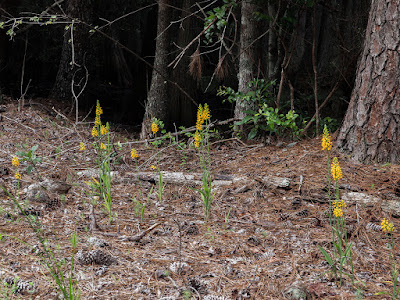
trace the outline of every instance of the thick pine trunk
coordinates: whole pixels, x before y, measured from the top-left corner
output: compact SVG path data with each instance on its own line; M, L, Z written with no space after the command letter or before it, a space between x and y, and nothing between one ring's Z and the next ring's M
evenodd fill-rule
M148 94L141 132L141 139L147 138L151 132L151 121L153 117L160 119L167 124L168 121L168 88L166 79L168 72L167 65L168 67L168 52L170 39L169 38L169 31L167 28L170 23L170 10L169 5L170 0L158 0L158 16L156 45L154 65L149 93Z
M400 42L400 0L373 0L371 6L363 52L359 64L355 84L348 109L337 139L338 148L351 155L355 159L362 162L387 162L398 163L400 150L400 117L399 113L400 105L399 101L400 63L400 54L399 50Z
M50 95L53 98L64 100L71 99L72 95L71 88L71 82L74 74L79 77L75 79L75 82L80 82L82 78L86 76L83 66L90 61L89 51L90 47L89 42L89 28L77 21L74 24L73 34L71 37L71 28L67 31L63 29L64 39L60 62L59 68L53 88ZM91 0L69 0L67 3L67 7L66 14L72 19L76 19L81 20L87 23L91 23L92 17L92 5ZM74 60L75 64L71 64L72 60ZM77 71L81 71L78 74ZM78 87L79 90L82 87Z
M238 91L244 93L248 93L248 85L251 80L256 77L255 70L256 56L255 58L254 43L251 47L250 44L256 39L256 24L252 13L255 11L255 5L251 1L247 0L242 2L241 11L241 22L240 45L239 70L238 79L239 80ZM241 100L237 100L235 108L235 118L242 119L246 116L245 110L253 110L256 108L253 102L249 102Z

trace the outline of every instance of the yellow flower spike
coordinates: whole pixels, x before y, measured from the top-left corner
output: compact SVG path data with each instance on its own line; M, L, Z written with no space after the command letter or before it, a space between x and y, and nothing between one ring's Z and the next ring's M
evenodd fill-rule
M19 161L18 157L14 156L12 159L12 164L14 167L18 167L19 165Z
M200 131L196 131L195 135L194 136L194 144L196 148L198 148L200 144L201 136L199 132Z
M204 122L204 110L202 105L200 104L197 111L197 116L196 127L197 131L201 131L202 129L202 125Z
M335 208L333 211L333 213L336 218L343 217L343 210L340 208Z
M16 172L14 177L16 178L14 179L20 180L21 179L21 175L18 171Z
M105 144L103 143L101 143L100 148L106 150L107 148Z
M100 130L101 135L104 135L108 133L108 130L106 126L105 125L101 125Z
M329 132L326 125L325 125L323 130L322 143L322 150L327 150L327 151L331 150L332 146L331 138L329 134Z
M151 130L154 135L159 131L159 127L158 126L154 121L151 126Z
M384 231L385 229L386 228L388 224L388 220L385 218L384 217L381 223L381 227Z
M346 208L346 203L342 200L334 200L336 201L332 202L332 206L335 208Z
M196 130L198 131L202 131L202 123L198 122L196 122Z
M132 159L137 158L139 157L139 156L136 150L137 149L131 149L131 158L134 158Z
M332 162L331 169L331 173L334 180L337 181L343 178L342 172L340 167L339 164L337 157L334 157L333 161Z
M201 123L202 123L203 109L202 105L200 104L199 104L197 112L197 121Z
M80 151L85 151L86 149L85 144L82 142L80 142Z
M101 123L100 119L100 115L96 115L95 120L95 126L99 126Z
M210 114L210 110L208 104L206 104L208 103L204 104L202 115L202 118L203 122L204 122L209 119L210 119L211 115Z
M156 166L152 165L149 167L154 170L158 169L157 168Z
M393 232L394 228L394 227L393 223L389 223L389 221L385 218L384 218L381 223L381 227L384 232Z
M99 134L98 135L98 131L95 126L94 128L93 126L92 131L92 135L93 137L97 137Z
M196 124L196 130L198 131L202 131L203 129L203 124L201 122L197 121Z
M102 113L103 115L103 111L100 105L99 100L97 100L96 111L96 116L100 116Z

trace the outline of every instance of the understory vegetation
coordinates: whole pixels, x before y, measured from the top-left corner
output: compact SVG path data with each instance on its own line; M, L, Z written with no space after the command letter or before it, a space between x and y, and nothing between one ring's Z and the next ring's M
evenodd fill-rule
M258 299L270 299L338 296L343 297L372 298L384 295L396 300L399 292L396 246L397 236L393 209L377 190L390 189L376 174L397 174L397 165L356 167L363 177L351 176L352 163L336 152L328 128L324 128L322 142L318 139L294 142L289 140L280 146L245 145L238 138L221 141L208 104L199 106L195 126L173 133L165 131L162 120L154 119L150 126L153 137L147 145L107 123L103 124L101 102L97 103L95 121L89 125L76 125L61 117L53 119L42 112L29 108L17 113L15 103L9 102L3 125L7 130L0 135L1 141L7 141L8 131L14 132L14 144L3 149L4 173L2 179L4 191L1 203L1 238L2 248L0 293L4 299L32 299L49 294L66 299L102 299L116 294L120 298L161 299L167 297L186 299L230 299L236 295L249 296ZM29 115L30 124L17 122ZM94 278L100 282L95 286L91 283ZM248 287L249 277L255 282Z

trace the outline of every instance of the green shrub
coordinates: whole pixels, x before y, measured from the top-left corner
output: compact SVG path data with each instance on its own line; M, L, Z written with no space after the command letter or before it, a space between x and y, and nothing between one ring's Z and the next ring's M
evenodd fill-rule
M235 91L231 88L227 87L220 87L217 94L218 96L228 96L224 101L228 101L232 103L240 100L243 101L253 102L255 104L256 110L249 110L245 111L246 115L242 120L235 122L235 126L248 125L250 130L248 135L248 139L252 139L263 132L271 134L269 135L283 136L287 134L294 136L298 136L301 132L297 125L296 120L299 116L294 111L290 110L286 113L280 113L278 108L275 108L270 105L274 102L271 92L271 88L275 85L275 81L270 81L268 82L263 79L254 80L249 83L250 92L244 93Z

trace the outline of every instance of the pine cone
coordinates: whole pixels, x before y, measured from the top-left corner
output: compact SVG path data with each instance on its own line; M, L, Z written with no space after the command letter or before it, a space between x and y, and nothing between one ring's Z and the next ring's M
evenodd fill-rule
M35 283L22 280L17 277L8 277L4 279L4 283L7 284L10 289L12 289L15 294L20 293L18 294L23 294L26 292L33 293L35 290Z
M117 263L117 259L106 253L100 250L84 251L80 250L76 255L76 259L80 264L84 265L93 264L104 265L108 266Z

